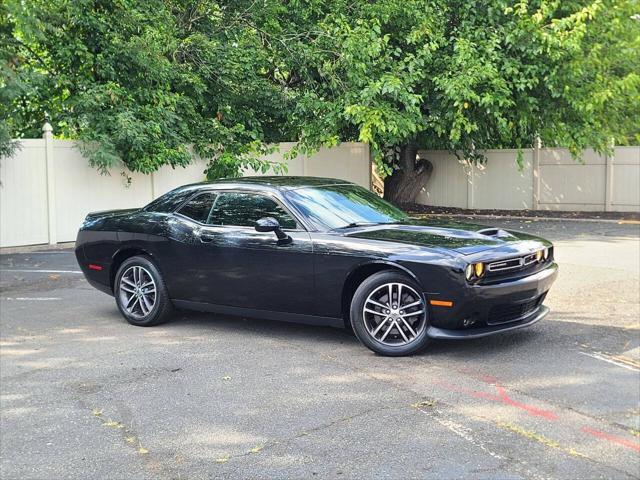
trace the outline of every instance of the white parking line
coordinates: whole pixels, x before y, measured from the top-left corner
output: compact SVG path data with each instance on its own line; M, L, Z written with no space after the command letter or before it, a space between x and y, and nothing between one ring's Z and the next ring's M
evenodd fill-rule
M25 301L54 301L61 300L61 298L59 297L18 297L14 298L10 297L7 297L6 300Z
M7 269L0 267L0 272L24 273L63 273L76 274L80 274L83 272L76 270L44 270L22 269Z
M33 255L38 255L59 254L64 254L68 255L74 253L71 251L36 251L32 252L27 252L12 254L6 254L9 255L22 255L26 256Z
M635 367L631 365L618 361L606 355L599 352L591 353L581 351L579 353L590 357L599 360L636 372L640 372L640 368Z

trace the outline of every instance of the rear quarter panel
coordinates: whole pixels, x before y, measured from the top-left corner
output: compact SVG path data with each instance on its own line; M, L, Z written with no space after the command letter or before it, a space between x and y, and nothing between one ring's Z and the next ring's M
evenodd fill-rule
M140 211L124 211L117 214L108 213L103 216L98 214L90 215L83 224L78 234L76 242L76 256L83 273L92 284L98 283L111 289L111 282L115 275L118 265L115 261L120 253L129 250L140 250L152 257L161 269L161 251L168 241L164 235L165 228L164 214ZM89 269L89 264L102 267L102 270Z

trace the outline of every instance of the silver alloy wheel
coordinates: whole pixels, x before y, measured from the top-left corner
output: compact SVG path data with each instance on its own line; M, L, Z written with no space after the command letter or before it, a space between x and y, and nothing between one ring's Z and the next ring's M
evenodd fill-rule
M370 336L379 343L390 346L400 346L408 344L415 340L423 331L426 325L425 304L422 296L408 285L401 283L388 283L378 287L370 293L365 301L363 309L363 317L365 326Z
M149 271L140 265L135 265L128 268L120 278L119 287L120 302L126 312L136 318L142 318L150 313L155 305L157 292L155 281Z

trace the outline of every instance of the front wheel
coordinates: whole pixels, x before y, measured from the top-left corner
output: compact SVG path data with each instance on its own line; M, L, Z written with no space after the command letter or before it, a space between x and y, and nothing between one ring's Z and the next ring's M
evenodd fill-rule
M118 270L114 284L114 292L118 308L128 322L137 326L152 326L166 321L171 314L172 306L162 277L156 266L145 256L134 256L124 261Z
M406 275L392 271L382 271L366 279L357 289L351 303L350 316L352 325L357 337L363 344L376 353L387 356L400 356L411 355L425 348L430 339L427 335L427 309L424 297L418 284Z

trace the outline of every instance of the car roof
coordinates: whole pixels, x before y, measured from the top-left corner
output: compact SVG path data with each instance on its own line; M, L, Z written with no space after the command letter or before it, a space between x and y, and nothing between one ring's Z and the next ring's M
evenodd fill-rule
M355 185L354 183L338 179L329 178L298 176L254 176L248 177L230 178L207 182L194 183L177 187L155 199L144 207L143 210L150 211L171 211L188 198L184 195L190 195L195 192L210 190L242 190L256 192L272 192L312 187L317 187L339 185Z
M250 177L226 178L208 182L203 182L189 185L188 187L213 187L218 186L234 188L239 187L261 187L269 189L284 190L289 190L307 187L315 187L337 185L353 185L353 182L333 178L329 178L306 176L248 176Z

